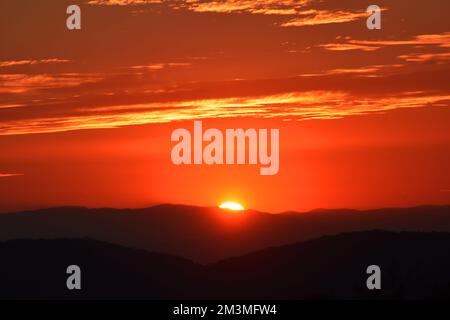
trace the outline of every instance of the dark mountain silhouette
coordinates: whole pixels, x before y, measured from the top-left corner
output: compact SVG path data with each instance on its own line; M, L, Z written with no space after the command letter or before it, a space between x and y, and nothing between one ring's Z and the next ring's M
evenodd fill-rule
M324 237L302 243L268 249L241 257L227 259L211 267L218 280L221 291L220 296L224 298L240 298L255 297L259 299L277 299L280 295L284 299L309 299L313 298L328 299L401 299L450 298L450 233L412 233L406 232L396 233L381 231L368 231ZM382 272L382 290L368 291L366 284L367 276L366 271L369 265L378 265Z
M271 248L239 257L232 258L210 265L200 265L181 258L138 250L87 239L56 240L14 240L0 243L0 299L31 298L46 299L51 298L74 299L231 299L403 299L450 298L450 233L423 233L368 231L329 236L291 245ZM82 272L82 291L70 291L66 289L66 267L72 264L80 265ZM373 264L379 265L382 271L381 280L382 290L370 292L366 287L366 267Z
M142 298L155 299L166 299L175 298L185 299L195 295L195 285L203 267L185 259L167 255L151 253L141 250L133 249L98 241L87 239L60 239L56 240L16 240L0 243L0 255L1 259L0 274L0 299L10 298L35 299L77 298L108 299L121 298L134 299ZM70 275L66 274L67 267L75 264L81 268L82 282L82 291L69 291L66 286L66 279Z
M226 212L220 209L174 205L161 205L144 209L89 209L77 207L56 208L0 215L0 240L28 238L90 238L131 247L180 256L203 263L208 263L229 257L240 255L273 246L278 246L343 232L360 231L378 229L393 231L450 231L450 206L427 206L404 209L384 209L363 211L349 210L317 210L305 213L270 214L252 211L236 214Z

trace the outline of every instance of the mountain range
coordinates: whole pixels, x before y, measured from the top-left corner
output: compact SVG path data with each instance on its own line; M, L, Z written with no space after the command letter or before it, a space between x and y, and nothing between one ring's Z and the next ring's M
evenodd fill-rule
M392 208L363 211L351 210L316 210L305 213L290 212L278 214L271 214L249 210L237 213L215 208L198 207L177 205L160 205L143 209L90 209L79 207L62 207L6 214L0 214L0 240L27 239L88 238L139 249L178 256L200 263L207 264L235 256L239 256L270 247L286 245L316 238L326 235L335 235L341 233L376 229L390 231L450 231L450 206L426 206L402 209Z
M411 299L450 298L450 233L425 233L373 231L364 231L323 237L290 245L265 249L239 257L229 258L213 264L201 265L182 258L164 254L154 253L89 239L13 240L0 243L0 299L202 299ZM81 268L81 290L67 290L66 285L66 268L74 263ZM381 290L368 290L366 286L366 267L374 264L381 268Z

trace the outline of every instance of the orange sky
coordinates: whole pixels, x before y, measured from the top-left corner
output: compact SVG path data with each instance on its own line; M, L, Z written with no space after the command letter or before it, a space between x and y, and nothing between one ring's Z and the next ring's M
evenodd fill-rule
M343 207L362 208L450 203L450 108L450 52L449 1L435 1L412 5L411 1L383 1L382 30L368 30L365 25L365 8L360 1L270 0L178 1L78 1L82 10L82 31L67 31L65 24L67 1L6 1L1 4L0 98L0 211L63 205L138 207L164 202L214 206L225 200L236 200L248 207L266 211L305 210L321 207ZM174 128L191 128L194 119L202 119L205 128L280 128L280 173L275 176L259 176L259 166L174 166L170 159L170 134Z

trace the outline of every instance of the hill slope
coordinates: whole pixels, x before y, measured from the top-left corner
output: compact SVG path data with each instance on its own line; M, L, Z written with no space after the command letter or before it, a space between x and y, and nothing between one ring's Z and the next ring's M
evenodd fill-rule
M338 233L379 229L391 231L450 231L450 206L434 207L421 207L405 209L384 209L365 211L343 210L326 210L303 213L269 214L251 211L236 215L214 208L163 205L150 208L122 210L114 209L57 208L10 214L0 214L0 240L28 238L81 238L86 237L155 252L161 252L184 257L203 263L211 263L228 257L240 255L273 246L278 246Z
M125 299L135 298L152 299L211 299L215 298L236 299L303 299L307 298L346 299L374 298L403 299L450 297L450 233L398 233L371 231L330 236L291 245L267 249L239 257L224 260L216 264L201 266L180 258L137 250L86 239L60 240L17 240L0 243L0 256L2 260L0 267L0 298L76 298L96 299L100 298ZM66 267L72 264L78 264L82 270L82 291L70 291L66 289ZM380 265L382 272L382 291L370 291L366 289L366 267L373 264Z

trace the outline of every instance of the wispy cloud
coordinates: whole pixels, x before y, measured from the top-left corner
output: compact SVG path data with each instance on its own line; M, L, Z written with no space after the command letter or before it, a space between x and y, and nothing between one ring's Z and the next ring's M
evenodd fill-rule
M95 108L79 109L77 114L55 117L39 118L5 121L0 124L0 135L9 135L54 132L88 129L111 128L125 126L207 118L230 118L243 117L266 118L279 118L295 120L326 119L335 119L353 115L358 115L385 111L402 108L413 108L436 104L447 104L450 99L450 95L442 94L426 94L419 92L398 94L391 96L368 97L356 96L349 93L338 91L305 91L263 96L234 97L215 99L205 99L188 101L161 103L152 103L132 105L115 105Z
M403 45L422 46L431 45L443 48L450 48L450 32L446 32L439 34L430 34L418 35L413 38L409 40L356 40L350 40L349 43L363 45L388 46L399 46Z
M377 50L381 48L381 46L371 46L358 44L346 43L332 43L328 44L318 45L318 47L320 47L330 51L347 51L356 50L369 51L373 51Z
M321 10L312 9L297 13L299 16L281 24L281 26L286 27L298 27L318 25L329 24L344 23L354 21L363 18L367 17L367 13L364 11L357 12L345 11L337 11Z
M245 13L266 15L289 16L293 16L289 20L278 24L283 27L297 27L317 25L349 22L363 18L368 15L364 10L358 11L354 11L317 9L313 8L314 4L318 1L304 0L236 0L208 1L191 0L179 2L173 7L179 9L185 9L197 12L236 13Z
M18 176L22 176L25 174L21 173L0 173L0 178L11 177Z
M389 46L413 46L417 48L428 46L432 46L438 48L450 48L450 32L447 32L439 34L431 34L419 35L407 40L403 39L393 40L362 40L348 39L341 43L332 43L319 45L317 46L332 51L345 51L352 50L373 51Z
M0 109L15 108L19 107L23 107L25 105L21 104L0 104Z
M61 74L0 74L0 93L22 93L46 89L51 89L78 86L83 83L95 82L101 80L103 76L96 74L66 73Z
M302 8L308 3L312 1L308 0L234 0L212 1L186 0L188 1L177 2L174 8L183 9L187 9L196 12L206 12L229 13L249 13L254 14L277 15L294 15L298 13L300 8Z
M0 67L10 67L14 66L31 65L43 64L58 63L63 63L70 62L70 60L64 59L54 58L50 58L52 59L29 60L14 60L0 61Z
M343 68L331 69L324 71L320 73L308 74L303 74L300 76L307 77L329 75L351 74L355 75L364 76L370 77L381 76L381 71L389 70L391 71L395 68L405 67L403 64L386 64L384 65L372 65L360 67L350 68Z
M322 1L312 0L175 0L171 1L151 0L91 0L87 3L91 5L124 6L132 6L150 4L161 4L177 10L187 10L199 13L210 13L239 14L243 13L259 15L284 16L290 18L286 21L277 23L280 27L299 27L330 24L345 23L365 18L369 15L364 9L351 11L351 10L316 8ZM383 11L388 10L383 7Z
M439 61L450 61L450 53L446 52L448 53L426 53L428 54L415 53L400 55L399 58L405 60L409 62L418 62Z
M180 62L173 62L171 63L157 63L145 65L135 65L128 68L133 69L137 69L156 70L160 70L168 68L187 68L192 66L193 64L192 63Z
M162 1L160 0L92 0L88 1L88 4L93 5L105 5L112 6L116 5L121 6L134 5L153 4L158 3L162 3Z

